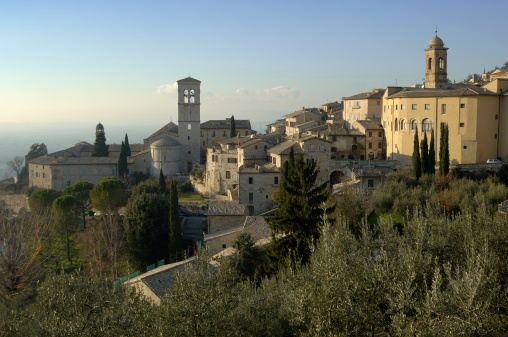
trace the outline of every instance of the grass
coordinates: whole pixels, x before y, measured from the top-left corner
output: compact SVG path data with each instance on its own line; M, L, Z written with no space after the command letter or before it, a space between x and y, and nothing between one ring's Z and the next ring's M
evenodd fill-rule
M204 199L200 193L194 192L185 192L187 193L182 193L179 197L179 201L203 201Z

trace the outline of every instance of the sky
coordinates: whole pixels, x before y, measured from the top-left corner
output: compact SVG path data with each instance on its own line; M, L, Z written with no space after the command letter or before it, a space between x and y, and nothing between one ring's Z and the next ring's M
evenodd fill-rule
M131 143L140 141L170 121L177 121L176 81L189 76L201 80L201 120L220 119L234 115L236 119L250 119L253 129L264 130L266 124L303 107L313 107L359 93L392 85L408 86L423 81L426 49L437 25L438 33L448 48L448 77L459 82L470 74L491 70L508 62L508 41L504 16L508 11L508 1L297 1L220 1L124 1L18 1L0 0L0 165L2 165L2 138L9 134L18 137L38 136L31 143L44 141L44 135L58 138L59 132L77 138L55 143L55 147L84 140L93 142L95 126L99 121L104 125L108 141L119 143L125 133L129 133ZM25 155L29 148L21 147L19 155ZM50 152L62 149L48 147Z

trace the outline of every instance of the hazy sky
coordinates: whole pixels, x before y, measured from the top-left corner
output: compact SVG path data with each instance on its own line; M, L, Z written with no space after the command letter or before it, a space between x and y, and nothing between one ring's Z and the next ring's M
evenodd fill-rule
M29 122L41 131L59 121L74 128L82 126L93 136L93 128L100 120L107 128L161 126L177 118L175 82L190 75L202 81L201 121L234 116L238 119L250 118L254 128L305 106L318 106L326 102L387 85L410 85L421 82L424 75L424 50L438 25L438 33L448 48L448 73L451 80L461 80L471 73L492 69L508 60L508 41L505 15L508 11L508 1L254 1L16 1L0 0L0 133L15 124Z

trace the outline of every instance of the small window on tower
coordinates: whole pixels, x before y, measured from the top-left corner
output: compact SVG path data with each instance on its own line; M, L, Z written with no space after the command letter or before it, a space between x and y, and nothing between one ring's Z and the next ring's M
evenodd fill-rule
M189 123L187 127L188 130L191 130L191 124Z
M194 89L192 89L190 90L189 103L194 103L195 101L195 93Z
M188 136L188 140L190 140L190 136Z

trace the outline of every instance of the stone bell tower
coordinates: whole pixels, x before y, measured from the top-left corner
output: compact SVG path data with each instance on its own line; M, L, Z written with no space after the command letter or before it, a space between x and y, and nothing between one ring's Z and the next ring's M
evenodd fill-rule
M200 81L190 77L177 81L178 85L178 137L179 141L182 146L181 154L182 168L182 172L190 172L193 166L200 163Z
M444 43L437 35L437 30L436 35L430 40L428 49L425 49L426 53L426 61L425 84L425 88L446 88L448 84L447 67L447 50L449 49L444 47Z

